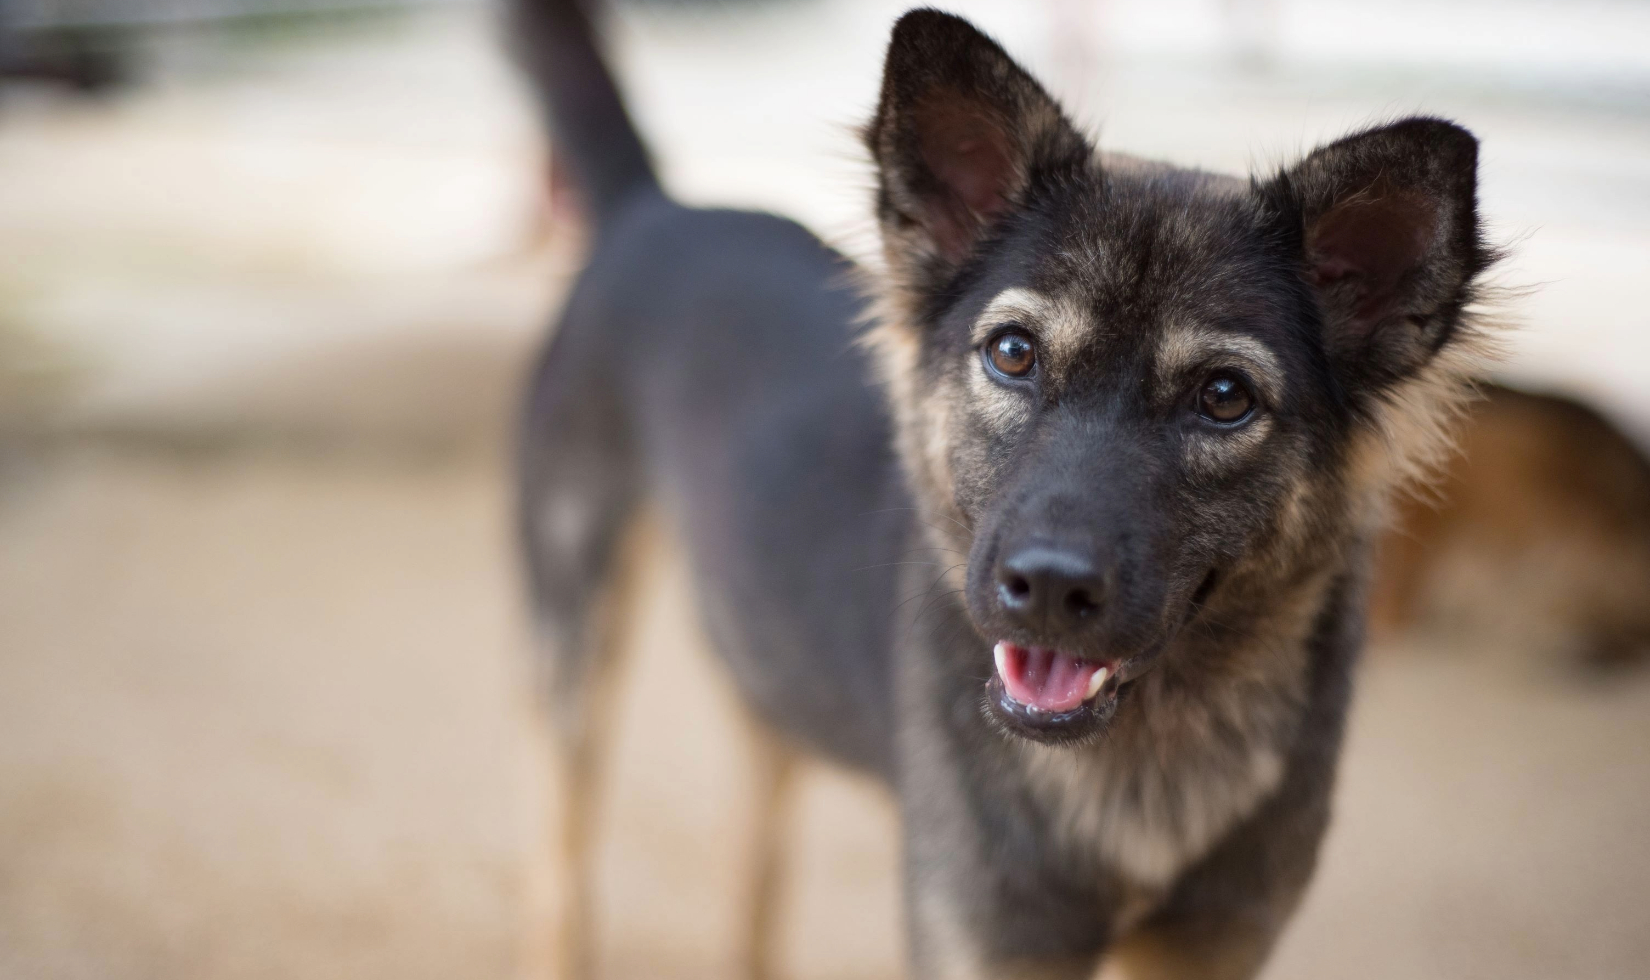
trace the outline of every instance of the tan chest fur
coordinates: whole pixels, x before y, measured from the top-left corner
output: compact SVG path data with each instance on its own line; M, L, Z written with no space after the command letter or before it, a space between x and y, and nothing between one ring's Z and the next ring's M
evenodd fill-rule
M1283 780L1289 747L1305 709L1308 658L1305 641L1309 617L1301 615L1277 645L1226 654L1220 669L1187 671L1160 670L1139 679L1102 744L1075 749L1025 744L1026 773L1033 791L1052 816L1065 846L1121 875L1131 885L1149 894L1161 892L1267 798Z

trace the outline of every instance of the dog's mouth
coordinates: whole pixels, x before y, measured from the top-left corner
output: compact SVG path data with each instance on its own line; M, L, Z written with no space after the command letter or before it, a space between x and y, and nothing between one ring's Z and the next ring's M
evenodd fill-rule
M1119 661L1084 658L1049 647L1028 646L1002 641L994 646L995 671L987 687L987 710L1014 733L1039 741L1064 742L1082 739L1098 731L1115 709L1122 681Z
M1079 658L1051 648L1019 645L1003 641L995 646L994 653L997 677L1001 680L1005 693L1015 704L1032 712L1051 715L1072 711L1100 695L1116 672L1117 663Z

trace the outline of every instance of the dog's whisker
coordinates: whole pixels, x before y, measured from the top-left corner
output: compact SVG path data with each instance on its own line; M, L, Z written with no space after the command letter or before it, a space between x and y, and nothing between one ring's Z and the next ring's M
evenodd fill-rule
M939 586L950 571L959 566L953 565L940 574L935 580L926 587L901 601L892 611L896 616L901 609L910 602L920 598L931 596L933 590Z
M953 595L960 594L961 590L949 590L936 594L928 594L923 604L906 627L905 631L907 635L921 623L923 618L931 608L935 608L934 604L943 600Z

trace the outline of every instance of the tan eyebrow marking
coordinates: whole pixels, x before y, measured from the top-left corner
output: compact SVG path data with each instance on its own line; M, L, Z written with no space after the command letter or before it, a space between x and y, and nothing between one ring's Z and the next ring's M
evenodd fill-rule
M1174 394L1171 389L1180 384L1183 375L1198 366L1243 368L1260 391L1261 397L1275 404L1281 397L1286 382L1280 361L1272 349L1255 337L1216 331L1203 327L1172 326L1166 330L1157 352L1157 380L1161 393L1166 396Z
M1278 355L1267 345L1254 337L1213 330L1207 327L1179 325L1167 328L1157 351L1156 382L1160 396L1169 400L1180 396L1187 376L1193 369L1241 368L1255 385L1262 400L1275 404L1281 399L1285 378ZM1266 442L1274 427L1271 415L1263 413L1239 428L1218 434L1192 431L1186 442L1187 461L1193 472L1209 478L1249 457Z
M976 319L971 332L971 341L976 346L983 344L994 331L1006 321L1023 320L1032 321L1027 325L1034 328L1054 305L1048 297L1029 289L1014 287L1003 291L993 298Z
M1055 366L1067 363L1076 353L1089 330L1088 318L1071 303L1022 287L1010 287L993 298L975 320L971 333L971 343L976 347L984 343L994 331L1009 321L1021 321L1038 338L1042 356Z

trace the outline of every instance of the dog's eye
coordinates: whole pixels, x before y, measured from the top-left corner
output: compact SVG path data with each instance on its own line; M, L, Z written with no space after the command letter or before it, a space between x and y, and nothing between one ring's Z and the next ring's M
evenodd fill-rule
M988 342L985 348L986 359L991 368L997 373L1008 378L1024 378L1030 375L1036 364L1035 346L1031 336L1017 330L1010 329L999 333Z
M1203 385L1198 393L1197 408L1198 414L1209 421L1225 424L1235 423L1247 417L1253 410L1255 398L1248 386L1241 378L1229 373L1219 373L1210 377Z

